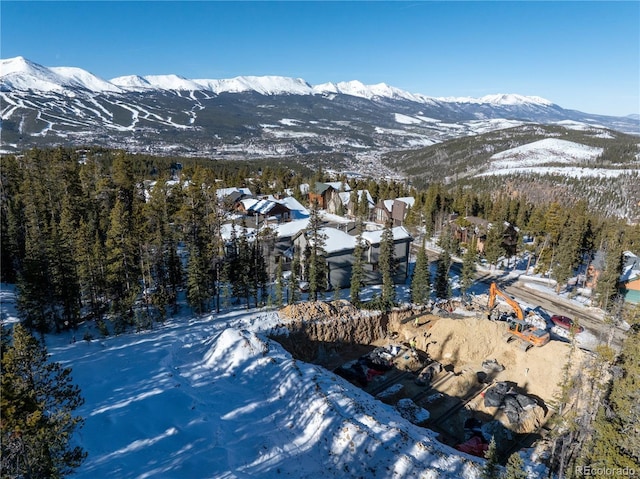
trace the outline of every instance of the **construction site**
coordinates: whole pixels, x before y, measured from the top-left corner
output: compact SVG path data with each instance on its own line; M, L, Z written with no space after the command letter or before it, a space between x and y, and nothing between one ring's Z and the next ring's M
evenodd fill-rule
M571 371L585 371L593 367L593 354L570 346L570 342L550 340L548 332L525 321L511 304L495 303L495 290L477 304L464 307L453 301L426 308L396 308L389 312L362 311L346 301L311 302L288 306L279 311L287 333L273 335L295 358L320 365L351 382L381 401L395 407L406 420L436 432L440 441L463 452L483 457L491 437L495 440L499 456L503 460L519 449L535 447L541 457L545 455L545 438L551 429L562 384ZM571 353L571 369L564 369Z

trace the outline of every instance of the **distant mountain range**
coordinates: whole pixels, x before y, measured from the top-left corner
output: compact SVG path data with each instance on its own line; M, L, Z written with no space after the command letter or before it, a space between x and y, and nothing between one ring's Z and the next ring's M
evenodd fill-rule
M31 146L70 145L100 145L156 154L238 158L277 156L336 154L348 159L356 166L387 152L425 147L448 140L531 123L554 124L582 124L586 128L604 128L640 135L640 122L637 118L594 115L565 109L542 98L512 94L491 95L480 98L437 98L408 92L385 84L365 85L358 81L311 85L302 79L273 76L246 76L229 79L187 79L176 75L128 76L105 80L77 67L44 67L22 57L0 60L0 81L2 152L14 152Z

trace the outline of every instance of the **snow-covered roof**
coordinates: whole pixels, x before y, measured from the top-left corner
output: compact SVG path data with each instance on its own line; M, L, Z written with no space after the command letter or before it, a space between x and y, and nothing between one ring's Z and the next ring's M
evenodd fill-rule
M232 237L232 230L235 225L235 235L239 238L243 231L246 231L246 236L249 238L253 238L256 232L255 228L247 227L243 227L237 224L230 223L226 223L221 226L221 236L224 241L229 241Z
M325 245L324 249L329 254L341 251L347 251L355 249L356 241L355 237L335 228L321 228L320 232L326 235Z
M309 216L309 212L307 208L306 208L292 196L288 196L278 201L285 206L291 210L291 217L295 219L299 219L304 218Z
M411 197L398 197L400 198L383 200L384 207L390 212L391 212L394 201L399 201L405 203L405 204L410 207L414 207L413 206L415 202L415 198Z
M235 192L237 192L244 196L253 196L253 195L249 188L237 187L231 187L229 188L221 188L216 190L217 198L223 199L228 196Z
M350 186L346 183L342 182L326 182L325 184L330 186L336 190L337 191L342 191L347 192L351 191L351 190Z
M270 225L269 227L275 230L278 237L281 238L293 237L299 232L307 228L309 223L309 217L291 221L282 223L275 225Z
M373 245L380 244L382 237L383 229L375 231L364 231L362 234L363 239L369 243ZM406 228L402 226L398 226L391 229L394 241L405 239L412 239L412 237Z
M268 214L278 203L274 201L264 199L260 200L252 198L248 198L241 201L246 211L264 215Z
M621 274L619 278L620 282L625 282L632 281L640 277L640 258L636 255L630 251L626 251L622 254L625 258L625 263Z

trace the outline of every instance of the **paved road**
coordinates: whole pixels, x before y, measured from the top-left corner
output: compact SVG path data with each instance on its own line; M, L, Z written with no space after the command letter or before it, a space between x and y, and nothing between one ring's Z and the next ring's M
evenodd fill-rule
M611 346L620 350L626 332L619 327L606 324L603 318L603 312L597 309L579 305L558 296L551 292L547 293L538 289L528 286L526 282L520 280L506 284L488 275L480 275L477 280L488 285L495 280L502 290L521 302L540 307L551 316L555 314L562 315L576 319L584 328L602 343L606 343L611 335Z
M506 282L495 275L487 273L478 273L475 280L486 285L488 290L490 283L495 281L502 290L521 302L540 307L551 316L555 314L562 315L576 319L585 329L601 342L605 343L611 335L611 346L619 350L626 333L622 328L610 326L603 321L603 311L594 308L578 305L554 294L553 292L547 293L531 287L522 281L510 279ZM460 275L461 262L453 261L451 268L451 273ZM434 262L439 256L439 252L428 250L429 259Z

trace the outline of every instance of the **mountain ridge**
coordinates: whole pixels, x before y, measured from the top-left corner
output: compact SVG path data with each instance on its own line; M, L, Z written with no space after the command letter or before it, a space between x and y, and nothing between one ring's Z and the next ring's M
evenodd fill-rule
M433 97L418 93L413 93L382 83L367 85L357 80L334 82L312 85L304 79L281 76L240 76L222 79L190 79L176 74L156 75L125 75L106 80L78 67L46 67L20 56L0 60L0 87L6 91L21 90L49 91L67 87L82 88L95 92L120 92L142 88L149 89L187 91L210 91L217 94L238 92L251 90L263 94L283 93L296 94L325 94L340 93L370 99L376 97L407 100L425 103L436 101L451 103L485 103L503 105L526 104L539 104L550 106L555 103L537 96L529 96L512 93L498 93L477 98L465 97ZM272 89L264 88L265 83L272 83Z
M311 85L301 78L274 76L246 76L227 79L188 79L175 74L119 77L106 81L78 67L45 67L21 57L0 60L1 144L0 153L14 153L33 146L44 147L59 145L93 145L154 154L236 159L305 156L315 163L319 154L342 158L349 168L356 167L365 174L380 172L379 156L388 152L420 148L449 140L527 124L559 125L570 124L584 129L611 130L640 135L640 120L628 117L611 117L568 110L540 97L506 94L486 95L480 98L459 97L437 98L408 92L384 83L366 85L358 80Z

